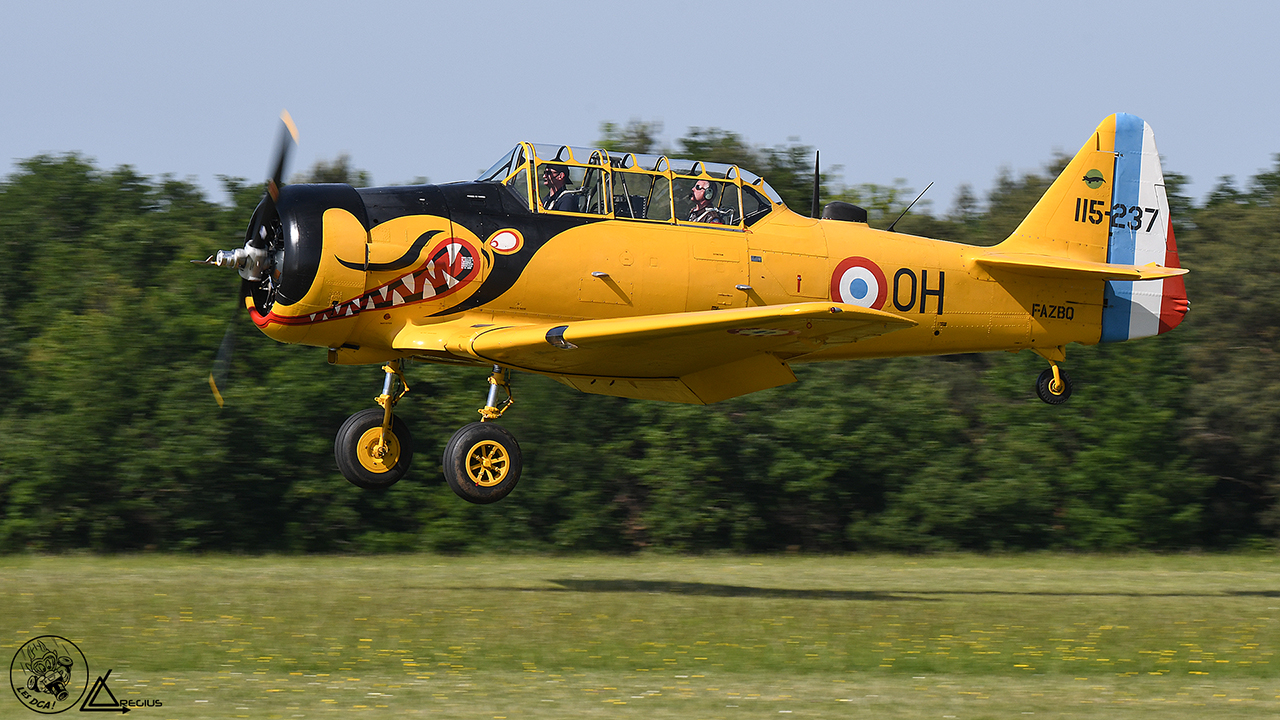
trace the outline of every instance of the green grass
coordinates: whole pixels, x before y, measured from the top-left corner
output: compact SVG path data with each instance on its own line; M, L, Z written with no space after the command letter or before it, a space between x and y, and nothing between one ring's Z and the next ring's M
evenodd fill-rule
M1002 556L703 557L389 556L365 557L12 556L0 558L0 644L10 656L26 639L47 633L69 637L85 652L94 676L111 669L110 688L121 698L162 700L163 708L139 710L157 718L293 718L351 714L475 718L574 717L715 718L782 717L998 718L1011 717L1280 717L1280 561L1268 556ZM13 700L0 700L0 718L25 715Z

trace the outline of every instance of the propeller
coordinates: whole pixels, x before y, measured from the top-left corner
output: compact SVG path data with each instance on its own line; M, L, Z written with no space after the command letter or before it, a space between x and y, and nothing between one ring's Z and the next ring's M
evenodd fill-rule
M236 269L242 278L237 299L237 313L248 308L251 301L264 314L274 302L279 272L278 268L283 259L284 243L283 233L276 205L278 201L291 150L298 140L297 129L289 113L284 110L281 115L282 128L276 148L274 166L267 181L264 197L255 210L246 231L245 246L234 250L220 251L204 260L193 260L192 263ZM209 376L209 384L219 407L223 407L224 399L220 388L226 388L228 374L235 343L235 321L232 317L219 349Z
M224 398L220 389L228 388L228 376L236 342L236 315L246 308L245 299L251 295L254 283L248 280L242 279L237 297L237 307L229 320L208 378L208 382L215 400L221 409L224 405Z
M267 184L267 192L273 204L278 200L279 188L283 186L283 177L291 148L298 143L298 135L296 126L286 109L281 115L282 127L280 136L277 145L277 160L275 168Z
M208 381L216 402L220 408L224 406L224 399L219 387L227 388L227 380L231 359L235 345L235 331L234 322L229 324L225 333L209 375Z

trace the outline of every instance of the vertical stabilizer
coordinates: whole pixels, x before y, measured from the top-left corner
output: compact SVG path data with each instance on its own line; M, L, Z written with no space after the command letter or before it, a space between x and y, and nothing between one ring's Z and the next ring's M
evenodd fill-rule
M1150 126L1137 116L1120 113L1105 119L1011 236L1000 247L1001 252L1037 254L1121 265L1179 266L1160 161ZM1109 281L1105 282L1101 341L1119 341L1164 333L1180 323L1188 308L1183 277L1136 281Z

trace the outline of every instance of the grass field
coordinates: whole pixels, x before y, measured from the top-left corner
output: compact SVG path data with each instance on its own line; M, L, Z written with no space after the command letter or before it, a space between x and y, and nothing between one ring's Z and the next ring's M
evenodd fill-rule
M121 699L160 700L164 705L136 711L152 718L309 718L342 715L500 719L590 717L683 718L843 717L924 718L1098 717L1128 718L1280 717L1280 560L1270 556L1085 556L1048 554L1001 556L700 557L394 556L360 557L0 556L0 627L7 660L27 639L48 633L69 638L84 651L94 677L112 669L108 687ZM8 695L0 700L0 717L36 717Z

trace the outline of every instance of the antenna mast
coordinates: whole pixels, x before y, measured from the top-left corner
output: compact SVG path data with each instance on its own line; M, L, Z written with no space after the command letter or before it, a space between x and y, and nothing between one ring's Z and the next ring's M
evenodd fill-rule
M934 183L930 182L928 186L922 191L912 203L907 206L907 207L887 229L888 232L894 232L894 228L896 225L907 213L925 193Z
M813 187L811 218L819 218L819 207L820 203L819 192L820 183L819 162L819 151L815 149L815 165Z

